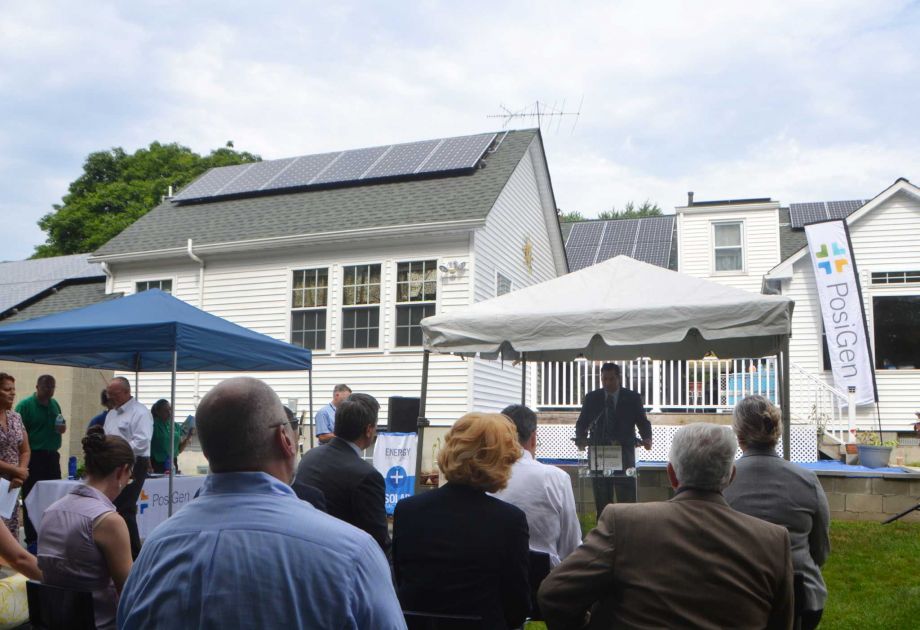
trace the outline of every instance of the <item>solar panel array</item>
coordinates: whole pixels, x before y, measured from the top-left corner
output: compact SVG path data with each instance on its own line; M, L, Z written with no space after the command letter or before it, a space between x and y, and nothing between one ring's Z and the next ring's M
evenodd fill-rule
M629 256L637 260L662 267L668 268L671 253L674 224L674 216L652 218L599 221L587 221L574 224L566 242L566 251L571 271L576 271L619 255Z
M867 200L846 200L844 201L793 203L789 205L790 210L791 228L796 229L802 229L806 225L817 222L835 219L844 219L867 203Z
M172 198L176 201L186 202L319 186L372 181L390 178L462 171L474 169L497 135L488 133L461 137L385 146L257 162L211 169Z

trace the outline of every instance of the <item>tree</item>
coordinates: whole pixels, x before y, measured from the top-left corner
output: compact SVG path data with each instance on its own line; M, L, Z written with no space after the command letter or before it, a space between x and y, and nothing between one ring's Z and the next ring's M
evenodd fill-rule
M583 221L587 218L583 214L577 211L565 212L557 208L557 212L559 219L559 221L565 223L570 222L574 222Z
M631 219L658 216L662 216L662 211L657 203L652 203L647 199L637 208L632 201L626 203L622 210L617 210L615 206L608 211L603 211L598 214L598 219Z
M34 258L92 252L119 233L158 204L171 186L178 190L210 168L259 161L260 157L251 153L234 151L231 142L205 156L198 155L188 148L176 143L164 144L155 142L129 155L120 146L107 151L92 152L85 160L83 174L71 183L60 204L53 204L54 209L39 220L38 224L47 234L47 242L36 247Z

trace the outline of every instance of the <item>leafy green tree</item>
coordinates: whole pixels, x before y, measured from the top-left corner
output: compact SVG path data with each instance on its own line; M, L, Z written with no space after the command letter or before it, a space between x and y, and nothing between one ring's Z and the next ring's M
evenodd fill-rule
M86 158L83 174L71 183L60 204L53 204L54 209L39 220L38 224L47 234L47 242L36 247L34 258L92 252L119 233L158 204L171 186L176 190L187 184L210 168L259 161L260 157L251 153L235 151L231 142L204 157L177 143L164 144L154 142L130 155L119 147L106 151L93 152Z
M583 221L587 218L583 214L577 211L565 212L557 208L557 213L559 217L559 221L564 223L573 222Z
M662 210L657 203L651 203L648 199L641 204L637 208L632 201L626 203L622 210L619 210L614 207L607 211L603 211L598 214L598 219L631 219L658 216L662 216Z

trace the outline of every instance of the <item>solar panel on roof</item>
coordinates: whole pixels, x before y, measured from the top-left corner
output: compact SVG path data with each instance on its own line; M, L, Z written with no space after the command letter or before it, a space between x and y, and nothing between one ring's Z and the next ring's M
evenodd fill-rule
M220 190L218 194L225 195L234 194L258 189L294 162L297 158L282 159L257 162L251 164L250 168L243 172Z
M575 271L594 264L597 251L603 232L604 225L600 222L577 223L573 226L566 245L566 250L569 261L570 270Z
M445 139L442 143L432 154L415 172L422 173L467 169L475 167L481 157L495 138L496 134L479 134L479 135L456 138Z
M845 218L863 206L866 202L862 200L847 200L843 201L795 203L790 204L790 221L792 229L802 229L805 225L830 219L840 219Z
M190 184L173 198L177 200L200 199L218 194L221 189L242 173L248 169L252 164L248 163L211 169Z
M309 184L325 184L357 180L391 147L376 147L372 148L347 151L324 171L313 179Z
M607 221L606 231L597 253L596 262L603 261L618 255L631 255L636 241L640 220L633 219L615 220Z
M422 164L439 144L441 140L433 140L399 145L394 145L388 153L384 156L364 175L363 179L370 179L414 173Z
M299 187L308 185L311 181L338 158L343 152L320 154L298 157L282 171L264 183L258 190L274 190Z
M845 201L839 201L827 202L827 211L830 219L840 219L845 218L857 210L865 204L864 200L847 200Z

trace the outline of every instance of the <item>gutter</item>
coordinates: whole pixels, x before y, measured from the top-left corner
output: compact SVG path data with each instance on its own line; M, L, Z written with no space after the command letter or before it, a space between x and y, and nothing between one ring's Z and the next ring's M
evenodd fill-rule
M205 264L204 260L195 254L193 250L193 239L189 238L187 241L187 247L186 252L191 260L199 264L198 289L199 287L198 302L198 308L204 312L203 298L204 300L204 278ZM200 397L200 372L196 371L194 378L194 403L196 410Z
M442 222L356 229L309 234L294 235L205 244L196 248L199 255L237 252L251 250L259 250L269 247L293 247L320 242L324 243L362 239L380 238L454 230L466 231L485 226L486 218L477 218ZM191 257L189 247L179 247L166 249L106 255L93 255L88 259L92 262L115 262L138 261L171 257Z

